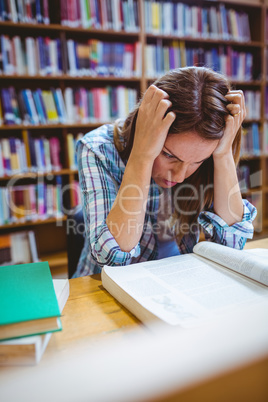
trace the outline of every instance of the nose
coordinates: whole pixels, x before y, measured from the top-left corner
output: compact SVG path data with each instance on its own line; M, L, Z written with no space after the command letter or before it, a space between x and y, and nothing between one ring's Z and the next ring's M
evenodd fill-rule
M185 180L187 171L187 165L183 163L180 163L173 172L172 177L172 181L179 183L181 183Z

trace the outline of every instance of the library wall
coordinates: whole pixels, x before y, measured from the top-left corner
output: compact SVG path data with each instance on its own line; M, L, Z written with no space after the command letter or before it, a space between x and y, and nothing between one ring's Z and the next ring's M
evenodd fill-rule
M255 222L256 234L262 236L268 233L268 157L268 78L268 3L263 1L185 1L178 2L142 0L79 0L37 0L33 2L9 0L0 4L0 236L30 230L35 233L40 255L48 258L51 253L51 264L56 263L57 255L66 255L66 218L80 201L75 146L78 139L90 130L128 114L147 87L159 76L169 69L191 65L205 65L222 72L230 78L233 88L244 89L248 117L243 124L241 156L238 172L242 194L256 205L259 211L258 218Z

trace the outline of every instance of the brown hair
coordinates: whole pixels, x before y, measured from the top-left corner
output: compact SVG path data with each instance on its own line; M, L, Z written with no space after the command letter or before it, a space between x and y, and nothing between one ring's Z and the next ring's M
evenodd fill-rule
M170 128L169 134L178 134L191 131L195 131L201 138L208 140L216 140L222 138L224 132L226 118L229 113L226 107L228 102L225 96L231 87L226 77L208 68L202 67L186 67L171 71L155 81L154 85L168 93L172 106L167 112L172 111L176 114L176 118ZM179 208L175 209L174 219L178 223L176 231L178 243L186 232L180 234L180 227L187 225L189 233L192 224L196 224L199 213L203 210L211 207L213 200L213 159L212 156L204 162L195 173L173 188L173 194L180 194L180 203ZM142 99L128 116L122 126L119 121L115 123L114 138L115 144L122 159L126 161L128 158L132 149L138 112ZM233 143L233 154L236 165L239 159L241 136L241 129L239 129ZM201 197L201 188L206 189L205 194ZM196 197L196 191L199 191L199 198Z

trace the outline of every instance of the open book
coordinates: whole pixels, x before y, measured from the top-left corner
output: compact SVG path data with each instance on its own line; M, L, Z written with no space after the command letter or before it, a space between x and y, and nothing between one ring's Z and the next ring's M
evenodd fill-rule
M102 275L102 281L104 288L132 313L149 327L159 320L172 325L176 325L186 328L193 327L222 314L257 303L265 303L268 299L268 249L257 249L245 251L237 250L210 242L200 242L193 248L194 253L181 255L158 260L118 267L103 266Z

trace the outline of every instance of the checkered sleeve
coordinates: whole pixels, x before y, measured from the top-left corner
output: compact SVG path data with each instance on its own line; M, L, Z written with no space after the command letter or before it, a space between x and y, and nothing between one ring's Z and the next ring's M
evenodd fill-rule
M81 141L77 146L77 154L79 179L81 190L82 202L85 225L86 235L89 239L91 248L92 257L97 263L101 267L105 265L126 265L130 264L132 257L137 257L140 253L140 247L139 243L129 252L122 251L115 239L109 230L106 223L106 218L114 203L117 193L117 186L111 174L99 158L84 144Z
M253 237L254 230L252 222L255 218L257 214L257 210L249 201L243 200L244 207L244 211L242 221L234 224L230 226L222 219L214 213L209 211L205 211L201 212L199 216L198 221L204 230L205 234L206 240L211 241L228 246L234 248L239 249L243 249L247 239Z

